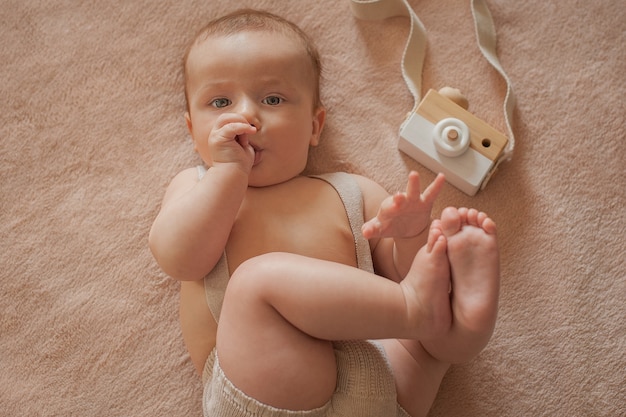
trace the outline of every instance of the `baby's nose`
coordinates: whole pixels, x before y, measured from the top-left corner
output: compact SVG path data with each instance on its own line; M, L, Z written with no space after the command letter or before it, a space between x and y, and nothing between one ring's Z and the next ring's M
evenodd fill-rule
M247 121L251 125L258 129L260 128L260 124L258 110L257 106L252 102L248 100L242 102L240 107L239 107L238 111Z

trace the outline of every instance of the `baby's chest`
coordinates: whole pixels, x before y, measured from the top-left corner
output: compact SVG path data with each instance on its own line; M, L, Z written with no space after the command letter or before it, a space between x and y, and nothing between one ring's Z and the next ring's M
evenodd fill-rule
M343 205L336 193L328 195L319 195L313 199L303 196L283 201L278 204L254 204L243 207L232 230L226 249L230 268L234 270L242 262L252 257L271 252L287 252L356 266L356 261L354 237Z

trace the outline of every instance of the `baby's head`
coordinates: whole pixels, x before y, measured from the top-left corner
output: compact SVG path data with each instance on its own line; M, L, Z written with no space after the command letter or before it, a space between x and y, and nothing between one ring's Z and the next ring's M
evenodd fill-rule
M257 31L283 34L300 42L310 60L311 68L313 72L312 85L314 96L314 108L321 108L320 84L322 69L319 53L312 41L305 32L300 29L297 25L281 17L268 12L250 9L241 9L209 22L206 26L202 28L187 48L184 58L185 95L187 110L189 110L188 81L189 81L188 64L190 52L204 41L213 36L226 36L248 31Z
M224 153L225 146L233 139L249 144L255 151L254 163L249 176L249 185L256 186L276 184L298 176L305 168L310 146L318 145L326 113L320 102L320 79L321 67L318 53L309 38L294 24L270 13L251 10L240 10L213 21L201 30L189 47L185 56L185 95L187 102L186 121L197 151L208 166L213 166L216 159L220 162L231 161L237 153ZM242 137L232 131L241 128L241 123L255 127L255 132Z

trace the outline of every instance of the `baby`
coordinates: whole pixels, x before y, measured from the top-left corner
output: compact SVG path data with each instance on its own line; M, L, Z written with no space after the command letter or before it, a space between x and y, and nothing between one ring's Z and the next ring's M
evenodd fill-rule
M180 315L183 335L194 365L204 378L203 408L206 416L426 416L449 364L470 360L486 346L495 325L499 288L499 265L495 223L484 214L472 209L445 208L440 218L431 222L431 209L445 181L441 174L422 193L418 173L410 173L406 191L390 196L381 186L364 177L343 173L303 177L310 146L318 145L326 116L319 93L321 67L318 53L307 36L294 24L267 12L240 10L209 23L192 42L185 57L186 122L196 150L207 167L186 168L171 181L150 233L149 246L163 271L181 282Z

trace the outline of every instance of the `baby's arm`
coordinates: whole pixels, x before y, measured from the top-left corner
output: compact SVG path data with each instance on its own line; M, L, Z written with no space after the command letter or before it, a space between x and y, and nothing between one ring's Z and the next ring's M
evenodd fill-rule
M371 218L362 228L363 235L372 242L374 262L381 274L398 281L403 278L409 270L417 252L426 242L433 203L443 186L445 179L441 174L420 194L420 176L415 172L410 172L406 191L381 199L380 191L376 191L376 186L366 183L362 184L366 213L366 218Z
M209 140L213 158L212 166L200 181L195 168L187 169L176 176L168 187L160 211L151 228L149 242L152 253L164 272L178 280L198 280L205 276L215 265L223 253L229 235L248 186L248 177L254 156L254 152L236 141L238 136L252 133L256 130L249 125L245 125L232 120L227 120L221 124L217 124Z

